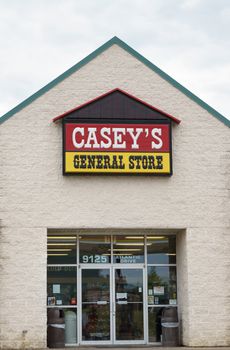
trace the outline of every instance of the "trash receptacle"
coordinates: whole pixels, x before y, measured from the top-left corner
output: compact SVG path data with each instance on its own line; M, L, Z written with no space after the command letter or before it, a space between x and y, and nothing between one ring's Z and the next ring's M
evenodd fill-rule
M177 312L177 308L173 307L168 307L163 310L161 319L162 331L162 345L165 346L170 347L174 347L179 345L179 325Z
M77 341L77 317L75 312L69 310L65 312L65 343L68 344L75 344Z
M65 323L64 314L63 310L55 309L49 309L48 312L48 317L47 338L47 346L50 348L63 348L65 345Z

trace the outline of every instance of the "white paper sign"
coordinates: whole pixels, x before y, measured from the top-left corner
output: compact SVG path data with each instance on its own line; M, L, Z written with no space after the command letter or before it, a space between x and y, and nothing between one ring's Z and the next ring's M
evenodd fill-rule
M176 305L177 303L177 299L169 299L169 304L172 305Z
M154 297L152 296L148 296L148 304L154 304Z
M53 294L60 294L60 284L53 284Z
M116 296L117 299L127 299L127 293L117 293Z
M154 286L153 291L154 295L164 295L164 286Z

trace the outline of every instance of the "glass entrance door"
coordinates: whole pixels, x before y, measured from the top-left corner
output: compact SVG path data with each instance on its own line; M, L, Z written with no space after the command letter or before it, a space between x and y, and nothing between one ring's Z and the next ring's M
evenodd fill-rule
M115 300L115 342L135 342L144 341L144 328L143 305L143 269L137 268L114 268L114 278Z
M82 343L95 343L99 344L104 343L140 343L144 342L144 327L143 304L143 269L139 268L93 268L82 268L82 280L81 305Z
M162 331L161 324L161 316L165 306L177 307L176 246L176 235L135 234L127 233L117 235L99 234L82 234L57 230L50 230L48 234L47 251L47 308L48 314L51 308L62 310L65 316L65 342L67 346L71 345L130 344L160 344Z
M110 268L87 268L82 270L82 311L82 342L97 342L99 343L106 342L106 343L111 341L111 300L110 291L111 287L110 282Z

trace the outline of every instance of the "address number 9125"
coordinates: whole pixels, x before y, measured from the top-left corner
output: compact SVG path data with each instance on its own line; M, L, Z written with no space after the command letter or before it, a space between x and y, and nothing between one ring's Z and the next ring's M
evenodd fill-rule
M107 257L102 255L84 255L81 257L82 263L107 263Z

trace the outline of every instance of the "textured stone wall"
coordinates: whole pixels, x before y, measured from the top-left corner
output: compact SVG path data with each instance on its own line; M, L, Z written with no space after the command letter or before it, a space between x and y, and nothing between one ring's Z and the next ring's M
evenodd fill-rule
M0 126L0 146L1 154L0 183L2 196L0 246L0 276L1 280L0 297L0 348L46 347L46 240L47 228L143 228L186 229L178 235L179 285L179 297L183 344L193 346L214 345L230 345L230 323L229 314L230 296L229 273L230 261L229 216L230 134L228 128L151 70L119 47L114 45L71 76L12 117ZM173 163L174 173L173 177L129 176L80 176L62 177L62 132L60 123L53 124L51 120L58 115L107 91L118 87L182 120L181 124L173 126Z
M188 278L188 270L187 247L187 235L186 230L181 230L177 235L177 243L176 247L177 255L177 283L178 305L178 314L180 326L179 328L180 334L180 344L189 344L189 301Z

